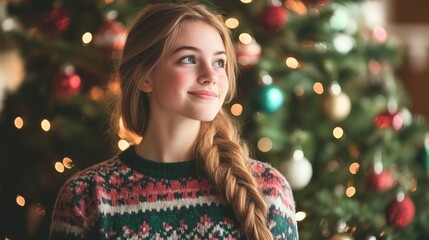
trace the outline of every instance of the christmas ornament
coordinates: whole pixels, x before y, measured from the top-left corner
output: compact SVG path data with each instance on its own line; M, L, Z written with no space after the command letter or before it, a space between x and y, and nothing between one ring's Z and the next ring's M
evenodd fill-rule
M354 240L353 237L346 233L338 233L340 234L336 234L331 237L330 240Z
M396 185L396 182L392 176L392 171L387 170L383 170L382 156L382 152L381 150L377 150L374 157L374 169L368 172L365 179L366 187L369 189L375 190L379 192L384 192L390 189Z
M387 205L386 210L386 219L388 223L396 228L400 229L405 227L409 225L413 221L415 213L415 206L412 200L409 196L405 196L404 192L400 192L395 199L394 199Z
M248 44L247 44L240 42L236 45L236 53L238 62L240 65L245 67L249 67L253 66L257 64L260 58L261 54L261 47L254 39Z
M63 8L60 2L56 2L50 12L43 14L43 22L47 28L55 33L60 34L64 33L68 28L71 22L71 19Z
M81 87L81 78L75 73L75 69L72 65L68 65L63 68L59 74L54 80L54 91L56 96L60 98L69 97L77 95L80 91Z
M292 158L282 162L279 166L279 170L285 177L288 181L290 185L293 190L300 190L306 187L310 181L312 177L313 172L311 163L306 159L302 150L299 149L294 151Z
M274 3L265 7L265 8L260 14L259 18L261 23L267 31L274 33L280 32L285 24L287 20L287 13L286 9L281 6L281 2L275 1Z
M263 86L262 88L258 89L253 99L253 103L256 110L259 110L268 113L273 113L277 111L282 105L284 101L284 96L282 90L278 87L273 85L269 85L267 86Z
M404 122L402 117L400 113L397 110L397 106L389 106L389 104L387 110L383 111L379 115L375 117L374 122L375 125L380 128L386 128L390 127L394 129L395 130L400 130L402 127Z
M384 192L390 189L395 186L396 183L392 176L392 172L385 170L377 174L375 171L371 171L367 174L366 179L366 186L370 189L375 190L379 192Z
M351 110L351 103L350 99L346 93L342 92L339 83L333 82L322 101L322 108L325 114L330 120L335 121L340 121L345 119L349 114Z
M354 47L356 43L353 37L347 34L339 34L333 38L333 45L334 47L339 53L346 54L351 51Z
M104 25L99 29L95 35L94 42L95 46L105 49L109 53L110 53L116 50L122 50L124 46L127 34L126 30L123 24L116 20L117 16L117 11L111 11L106 14L106 19Z

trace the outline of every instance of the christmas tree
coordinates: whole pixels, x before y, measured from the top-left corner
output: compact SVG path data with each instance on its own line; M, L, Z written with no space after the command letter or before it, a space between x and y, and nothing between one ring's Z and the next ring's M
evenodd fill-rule
M422 187L428 184L429 158L429 138L424 119L409 112L408 94L394 73L401 60L401 44L382 27L367 24L361 7L362 1L352 0L290 0L284 1L214 0L205 2L208 6L221 10L233 35L240 67L238 98L227 107L243 123L243 136L253 147L254 157L272 164L287 178L294 192L301 239L429 239L429 212L427 208L429 193ZM143 7L152 1L137 0L71 1L28 1L0 0L0 180L0 238L5 239L46 239L54 202L59 189L70 176L88 166L106 159L138 141L138 137L127 134L117 122L110 123L110 115L117 87L115 69L126 35L126 27Z

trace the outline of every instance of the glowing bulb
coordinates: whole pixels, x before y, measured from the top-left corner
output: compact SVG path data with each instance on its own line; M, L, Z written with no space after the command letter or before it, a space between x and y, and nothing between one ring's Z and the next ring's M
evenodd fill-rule
M251 35L247 33L241 33L239 36L239 41L244 44L248 44L252 43L253 39Z
M296 219L297 221L301 221L305 219L306 217L306 213L302 211L298 211L297 213L296 211Z
M118 145L119 149L123 151L124 150L126 149L130 146L129 143L125 140L122 139L118 141Z
M273 145L273 144L272 140L266 137L264 137L260 139L257 144L258 148L261 152L267 152L271 150Z
M225 23L228 28L233 29L237 28L239 25L239 21L235 18L230 18L226 20Z
M16 199L16 203L20 206L22 207L26 205L25 204L26 202L24 197L20 195L17 195Z
M23 127L24 123L22 118L21 117L17 117L16 119L15 117L14 124L17 129L21 129Z
M360 167L359 163L355 162L351 164L349 168L349 170L351 173L352 174L357 174L358 170L359 172L359 167Z
M352 186L351 186L347 188L346 191L346 196L350 198L351 197L355 195L356 193L356 188Z
M55 170L61 173L63 173L65 169L63 164L60 162L56 162L54 166Z
M243 108L241 104L235 103L237 104L232 105L231 108L231 113L235 116L240 116L242 114Z
M299 62L293 57L288 57L286 60L286 64L289 68L294 69L298 68L299 66Z
M46 130L46 132L50 130L51 126L50 122L46 119L45 119L44 120L43 119L41 123L41 127L45 132Z
M103 94L103 90L101 88L97 87L93 87L90 91L90 97L94 100L98 100L102 98Z
M324 90L323 86L320 82L317 82L313 85L313 89L315 93L320 95L323 94Z
M252 0L241 0L241 2L247 4L252 2Z
M334 128L333 132L333 136L338 139L342 137L344 133L343 129L341 127L337 127L335 128Z
M65 168L70 169L74 166L74 164L72 160L73 159L71 159L67 157L63 158L62 164L63 164Z
M92 41L92 37L93 38L91 33L89 32L87 32L83 34L82 37L82 41L84 44L88 44Z

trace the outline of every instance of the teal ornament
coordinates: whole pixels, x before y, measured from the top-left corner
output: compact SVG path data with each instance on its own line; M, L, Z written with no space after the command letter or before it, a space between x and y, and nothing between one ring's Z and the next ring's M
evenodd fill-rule
M425 149L425 163L426 169L429 173L429 149Z
M256 109L267 113L273 113L277 111L282 105L284 101L284 95L282 91L279 87L273 85L269 85L261 88L257 90L254 100L254 105Z

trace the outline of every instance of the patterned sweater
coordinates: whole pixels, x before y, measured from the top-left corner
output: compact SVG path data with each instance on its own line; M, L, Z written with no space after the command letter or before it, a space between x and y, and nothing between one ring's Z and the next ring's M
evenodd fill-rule
M66 182L59 193L55 206L51 227L51 239L209 239L243 239L239 232L238 223L234 216L231 207L227 206L204 176L198 174L194 161L171 163L156 162L144 159L136 155L134 147L130 147L118 156L89 168L77 174ZM289 186L284 177L270 165L251 159L249 163L253 171L253 174L260 186L269 207L267 224L275 239L297 240L298 236L293 195Z

